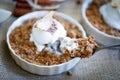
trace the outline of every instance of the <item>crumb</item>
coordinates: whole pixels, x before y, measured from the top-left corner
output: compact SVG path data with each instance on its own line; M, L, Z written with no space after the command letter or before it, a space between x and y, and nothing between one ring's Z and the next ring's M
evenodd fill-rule
M76 0L77 5L78 4L80 4L84 1L82 0Z
M66 73L68 76L72 76L72 72L68 71Z

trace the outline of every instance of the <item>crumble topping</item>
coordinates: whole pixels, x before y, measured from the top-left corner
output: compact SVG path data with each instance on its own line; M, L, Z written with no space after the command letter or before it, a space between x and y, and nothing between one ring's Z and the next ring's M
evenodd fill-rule
M68 61L75 57L86 58L90 56L91 56L94 51L95 48L96 50L97 45L95 41L93 36L91 36L87 38L83 39L82 37L82 33L78 28L78 27L65 20L55 16L55 20L56 18L64 27L67 32L67 36L73 38L77 38L77 41L75 41L79 44L77 49L73 50L70 51L66 49L62 54L63 55L57 56L56 54L52 54L51 52L46 49L40 52L38 52L36 47L34 43L29 41L31 32L32 32L32 28L34 23L38 20L38 18L34 18L30 20L28 20L23 24L14 29L10 35L10 43L12 48L15 52L18 55L24 59L32 63L46 65L53 65L63 63ZM50 48L54 49L54 50L58 49L57 47L59 46L51 46ZM60 45L59 41L58 40L57 43L54 44ZM73 31L73 33L70 32ZM44 45L47 46L49 45Z

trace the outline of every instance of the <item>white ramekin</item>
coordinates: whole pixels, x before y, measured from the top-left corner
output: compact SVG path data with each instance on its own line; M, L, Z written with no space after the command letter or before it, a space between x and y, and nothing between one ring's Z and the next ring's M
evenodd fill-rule
M108 44L112 44L120 42L120 37L113 36L105 33L97 29L91 24L87 18L86 13L86 11L89 6L93 1L94 0L85 0L82 5L81 11L82 13L82 23L88 35L93 35L98 43L105 45Z
M39 65L31 63L25 60L16 54L12 48L11 47L9 37L12 31L18 26L24 23L26 20L34 18L38 18L42 17L48 13L50 11L37 11L35 12L29 13L25 15L20 17L15 21L14 21L10 27L9 27L6 38L7 40L8 47L11 53L11 54L15 61L20 67L29 72L40 75L53 75L62 73L66 71L67 71L72 68L79 62L80 58L75 58L67 62L60 64L56 65L48 66ZM82 31L83 37L86 37L86 34L81 25L76 21L70 17L62 13L58 12L57 11L56 16L58 16L74 24Z

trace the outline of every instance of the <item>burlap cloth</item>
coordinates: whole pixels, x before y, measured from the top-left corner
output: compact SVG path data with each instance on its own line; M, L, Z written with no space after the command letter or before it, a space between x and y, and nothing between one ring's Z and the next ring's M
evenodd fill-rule
M11 17L5 22L1 24L0 25L0 80L120 80L120 50L116 49L108 49L102 50L98 52L88 59L84 59L80 60L80 61L77 66L70 70L72 72L72 76L69 76L64 73L58 75L52 76L41 76L30 73L22 69L16 64L11 56L6 43L6 34L7 30L12 22L17 18ZM63 4L62 8L59 9L59 11L63 12L71 16L75 19L79 21L80 19L80 6L76 5L74 1L72 0L69 1ZM68 5L69 3L69 7Z

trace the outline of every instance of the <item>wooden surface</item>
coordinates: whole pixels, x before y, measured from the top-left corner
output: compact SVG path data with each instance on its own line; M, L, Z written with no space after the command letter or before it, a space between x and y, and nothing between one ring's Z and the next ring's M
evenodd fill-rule
M29 73L30 72L25 71L18 66L14 61L11 56L5 41L6 35L7 30L11 24L16 18L12 16L8 20L1 24L0 25L0 80L120 80L120 50L118 49L108 49L102 50L98 52L88 59L81 59L77 66L70 70L72 72L72 76L69 76L64 73L58 75L50 76L41 76ZM81 5L76 5L75 1L73 0L68 0L68 2L62 4L61 8L58 11L62 12L69 15L78 21L81 21L80 17L81 17L80 9ZM13 10L14 6L11 2L3 4L0 1L0 7L11 10ZM9 1L11 0L8 0Z

